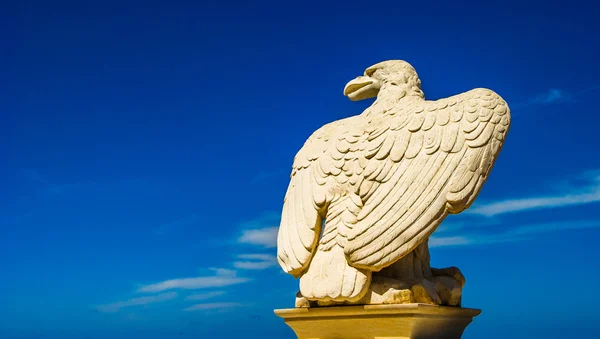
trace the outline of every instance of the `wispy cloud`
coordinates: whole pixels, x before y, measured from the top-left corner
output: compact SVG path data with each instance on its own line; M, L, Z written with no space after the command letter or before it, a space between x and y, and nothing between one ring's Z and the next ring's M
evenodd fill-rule
M96 307L98 311L107 313L116 312L123 308L127 307L145 305L172 300L172 299L176 298L178 294L175 292L170 292L151 296L147 296L130 299L126 301L117 302L105 305L101 305Z
M534 236L546 233L574 230L600 228L600 220L571 220L566 221L525 225L519 226L505 232L493 234L488 234L476 233L453 236L443 237L432 236L429 243L430 247L443 247L487 244L520 241L530 239Z
M276 266L277 260L274 255L264 254L243 254L238 256L239 259L243 259L240 261L235 261L233 265L238 269L257 270L261 270Z
M187 300L196 300L196 301L200 300L204 300L216 297L225 295L227 293L224 291L214 291L212 292L204 293L192 294L186 297Z
M522 226L508 232L506 234L513 236L524 236L552 232L567 230L576 230L581 229L600 228L600 220L572 220L570 221L555 222L549 223L544 223L529 225Z
M270 227L266 228L248 230L244 230L242 234L238 240L240 243L244 243L263 246L269 248L276 247L277 241L278 227Z
M429 246L430 248L451 247L459 247L470 246L485 245L520 241L528 239L528 238L520 236L516 236L509 233L503 234L495 234L491 235L481 234L473 234L450 237L439 237L431 236Z
M600 202L600 175L595 174L583 187L567 187L564 191L557 194L542 196L513 199L504 200L490 203L476 205L464 212L465 214L487 216L487 217L496 216L502 214L533 210L563 207Z
M215 303L203 303L194 305L184 309L184 311L188 311L209 310L218 310L229 309L243 306L243 304L234 302L219 302Z
M249 278L239 277L237 276L235 271L226 269L216 269L216 274L213 276L207 276L184 278L172 279L160 282L142 286L138 290L138 292L152 292L150 293L160 292L173 289L198 289L222 287L245 283L251 280Z
M478 214L486 216L493 216L501 214L517 212L538 209L544 209L577 205L600 202L600 191L589 193L543 197L526 198L501 201L473 208L468 214Z
M471 243L470 239L464 236L453 236L443 237L431 236L429 240L429 247L443 247L447 246L466 245Z
M525 107L535 105L540 106L558 103L572 102L576 102L578 97L582 96L588 93L593 91L600 90L600 86L592 86L578 91L570 91L565 89L555 88L551 88L544 92L537 94L530 99L526 101L521 103L517 103L510 106L517 107Z
M474 245L527 240L538 234L600 227L600 220L586 220L556 221L526 225L515 225L511 223L503 226L504 232L494 232L499 227L490 227L504 224L500 216L505 214L554 208L565 208L571 206L596 203L600 203L600 170L592 170L570 178L547 185L554 193L544 195L477 204L462 214L476 218L469 223L481 226L476 229L467 227L467 222L443 222L439 230L430 239L430 247L441 247Z
M563 90L559 89L550 89L546 92L538 95L532 99L532 103L547 104L565 101L573 101L573 96L569 93Z
M257 245L269 248L275 247L277 242L277 236L280 217L280 213L269 211L264 213L252 220L240 224L241 231L241 235L237 240L238 243Z

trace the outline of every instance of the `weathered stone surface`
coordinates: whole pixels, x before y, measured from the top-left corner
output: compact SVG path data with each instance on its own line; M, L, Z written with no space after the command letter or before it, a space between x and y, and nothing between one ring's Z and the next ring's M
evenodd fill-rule
M450 277L444 276L439 276L435 278L436 282L435 286L437 294L439 295L442 302L441 304L452 306L460 306L461 302L462 288L456 280Z
M345 86L344 92L352 101L376 97L375 102L361 114L326 124L312 134L294 158L289 186L285 196L278 236L278 262L285 271L300 279L300 295L296 305L303 307L361 304L403 303L413 301L431 304L459 305L465 277L455 268L430 269L427 240L448 214L459 213L470 207L482 188L500 152L511 122L510 111L506 102L492 90L479 88L439 100L425 100L419 77L413 67L405 61L392 60L375 64Z
M371 284L370 291L361 303L368 304L403 304L414 303L415 301L408 285L399 280L385 277L374 277Z
M296 296L295 308L296 307L310 307L310 302L299 293L301 292L298 292Z
M419 283L412 286L411 289L415 300L419 303L434 304L438 305L442 303L440 298L436 290L436 286L429 281L425 279Z

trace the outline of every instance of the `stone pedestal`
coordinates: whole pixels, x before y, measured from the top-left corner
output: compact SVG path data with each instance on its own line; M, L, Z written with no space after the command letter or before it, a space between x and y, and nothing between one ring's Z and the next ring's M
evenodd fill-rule
M439 306L424 304L397 304L393 305L370 305L283 309L275 310L275 314L283 318L286 323L293 329L299 339L460 339L465 328L471 323L473 318L481 313L481 310L456 307Z

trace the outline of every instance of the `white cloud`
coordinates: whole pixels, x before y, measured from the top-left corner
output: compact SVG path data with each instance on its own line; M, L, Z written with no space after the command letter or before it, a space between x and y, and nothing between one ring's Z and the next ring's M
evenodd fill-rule
M240 269L253 270L263 270L274 266L274 264L269 262L261 261L262 262L241 261L237 261L233 263L235 267Z
M543 93L541 93L534 97L530 102L532 104L550 104L560 102L575 102L577 97L589 93L589 92L599 90L600 86L593 86L591 87L585 88L576 92L571 92L564 90L553 88Z
M443 247L448 246L465 245L471 243L471 241L469 238L462 236L457 236L441 237L431 236L429 240L429 247Z
M216 297L226 295L225 291L213 291L213 292L194 294L190 295L185 298L188 300L204 300Z
M492 234L473 233L447 237L438 237L432 236L429 243L430 247L443 247L487 244L520 241L530 239L534 236L546 233L573 230L600 228L600 220L574 220L567 221L526 225L519 226L505 232Z
M259 217L242 223L239 225L242 230L240 235L237 240L238 243L248 244L261 246L267 248L271 248L276 247L277 241L278 228L280 219L280 213L270 211L262 213Z
M450 247L471 246L500 243L520 241L528 238L508 233L503 233L501 234L492 234L488 235L482 234L472 234L441 238L431 237L430 240L430 248Z
M486 204L476 205L464 212L466 214L486 216L488 217L503 214L530 210L534 210L572 206L600 202L600 176L595 176L588 182L586 186L577 188L570 188L563 192L558 194L526 198L505 200Z
M533 106L537 106L541 107L545 105L549 105L557 103L564 103L569 102L573 103L578 101L578 97L582 96L588 93L593 91L600 90L600 86L593 86L576 91L568 91L563 89L551 88L544 92L538 94L523 102L519 103L513 103L510 107L517 108L521 108Z
M277 264L277 260L274 255L264 254L243 254L238 256L239 259L243 259L243 261L235 261L233 265L238 269L257 270L261 270L269 268L274 266Z
M102 312L116 312L125 307L144 305L171 300L177 297L177 292L170 292L151 296L140 297L131 299L124 301L103 305L98 306L97 309Z
M173 279L142 286L138 290L138 292L159 292L172 289L198 289L229 286L247 282L251 279L236 276L235 271L226 269L213 269L216 271L216 275L212 276L207 276L188 278Z
M515 229L507 232L506 234L512 236L522 236L559 231L568 230L586 229L593 228L600 228L600 220L573 220L571 221L556 222L550 223L545 223L529 225L522 226Z
M550 188L559 193L516 199L511 199L476 205L462 214L481 218L469 223L481 226L501 226L503 222L497 216L512 213L573 206L600 202L600 171L592 170L570 180L553 183ZM490 227L481 228L469 232L466 223L443 223L440 228L443 236L439 236L440 232L436 232L430 239L430 247L439 247L475 245L526 240L543 233L565 231L579 229L600 228L600 220L574 220L570 221L550 222L526 225L510 225L506 231L493 233L487 231ZM574 186L574 181L579 184Z
M551 89L546 92L538 95L531 101L534 103L548 104L563 101L568 101L573 100L572 95L563 90L557 89Z
M256 260L267 261L272 261L276 262L277 260L275 256L274 255L266 254L242 254L237 256L239 257L237 258L244 259Z
M233 302L220 302L216 303L211 303L197 304L184 309L184 311L188 311L209 310L218 310L234 308L243 306L242 304Z
M528 210L554 208L559 207L564 207L591 203L600 202L600 189L598 192L579 194L568 195L530 198L506 200L476 207L467 213L470 214L477 214L487 216L493 216L501 214L524 211Z
M238 242L243 243L258 245L269 248L276 247L277 241L278 227L266 227L268 228L254 229L244 230L241 236L238 240Z
M210 270L214 271L216 275L221 276L236 276L237 272L234 270L222 268L210 268Z

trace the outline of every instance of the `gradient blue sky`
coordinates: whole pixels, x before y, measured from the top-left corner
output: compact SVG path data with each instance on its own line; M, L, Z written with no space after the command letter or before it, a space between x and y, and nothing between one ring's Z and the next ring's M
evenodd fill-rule
M416 67L427 98L435 99L486 86L503 96L512 108L513 124L504 148L490 178L471 211L446 219L432 241L432 264L436 267L459 265L466 277L464 306L484 309L464 334L464 339L562 337L577 331L578 338L600 338L597 314L600 260L600 145L598 141L600 79L597 7L574 2L507 3L478 1L474 4L422 2L314 2L274 3L109 1L25 1L0 4L0 132L0 188L0 338L14 338L289 338L295 336L271 310L292 306L298 281L282 273L274 261L274 238L293 156L312 132L325 123L359 113L371 102L351 102L341 94L344 84L372 64L386 59L405 59Z

